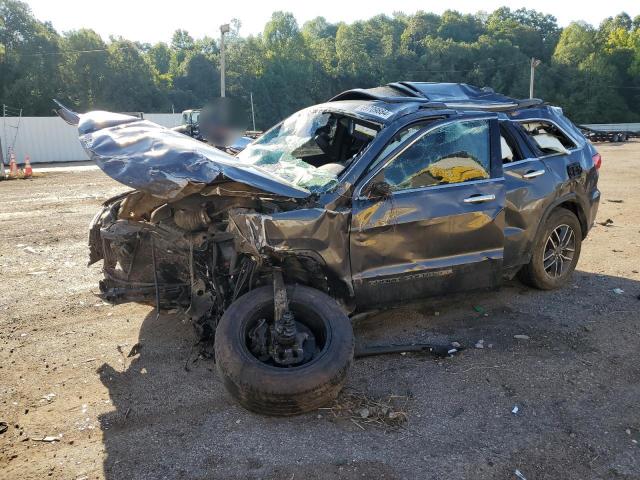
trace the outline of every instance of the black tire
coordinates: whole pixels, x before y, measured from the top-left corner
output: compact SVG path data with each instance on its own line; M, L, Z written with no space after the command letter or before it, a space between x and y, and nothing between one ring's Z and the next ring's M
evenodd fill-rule
M286 368L270 365L261 361L252 354L247 344L246 336L249 329L261 318L273 314L273 288L269 286L256 289L242 296L227 309L217 326L215 338L215 352L217 368L227 390L245 408L260 414L280 416L294 415L314 410L331 402L338 394L342 388L353 359L354 344L352 327L348 317L333 299L319 290L299 285L287 286L289 307L298 321L311 328L324 328L326 333L319 353L303 365Z
M534 242L531 261L519 271L518 276L523 283L542 290L549 290L559 288L566 284L576 266L580 256L582 237L582 229L579 221L573 212L563 208L557 208L550 215L538 236ZM545 267L551 260L544 261L545 254L549 255L550 249L549 239L554 231L562 232L561 226L567 226L572 230L575 241L571 246L573 250L570 261L562 258L562 265L559 275L552 265L549 272ZM553 238L558 239L554 234ZM568 250L564 253L569 254Z

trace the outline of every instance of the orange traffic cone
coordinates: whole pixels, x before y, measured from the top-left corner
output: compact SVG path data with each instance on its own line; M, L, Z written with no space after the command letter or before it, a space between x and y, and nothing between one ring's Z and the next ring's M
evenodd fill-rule
M31 166L30 159L29 155L25 155L25 165L23 173L25 179L26 178L31 177L33 173L32 167Z
M11 151L10 156L10 162L9 177L17 177L18 173L18 170L16 162L15 155L13 151Z

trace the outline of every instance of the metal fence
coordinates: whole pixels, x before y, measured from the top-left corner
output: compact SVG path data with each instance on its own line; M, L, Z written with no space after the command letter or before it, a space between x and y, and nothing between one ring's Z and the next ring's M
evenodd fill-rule
M58 117L0 117L0 138L5 160L8 164L7 148L13 145L18 163L24 163L24 156L29 155L32 163L82 161L89 160L80 144L76 127L68 125ZM181 114L145 114L145 119L167 127L173 127L181 124Z

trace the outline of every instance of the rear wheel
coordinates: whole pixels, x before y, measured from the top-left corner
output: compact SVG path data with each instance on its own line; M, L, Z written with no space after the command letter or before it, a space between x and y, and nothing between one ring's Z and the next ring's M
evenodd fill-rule
M521 281L526 284L540 289L547 290L558 288L566 284L577 264L580 255L582 235L580 223L573 213L563 208L557 208L548 218L542 231L534 243L531 261L521 269L518 275Z
M286 366L270 355L267 345L273 322L274 300L272 287L262 287L249 292L232 304L223 315L216 330L215 349L217 368L226 388L237 401L246 408L260 414L284 416L298 414L316 409L332 401L341 390L353 358L353 334L350 320L331 297L317 290L304 286L287 286L289 308L295 319L297 330L305 336L302 359L298 364Z

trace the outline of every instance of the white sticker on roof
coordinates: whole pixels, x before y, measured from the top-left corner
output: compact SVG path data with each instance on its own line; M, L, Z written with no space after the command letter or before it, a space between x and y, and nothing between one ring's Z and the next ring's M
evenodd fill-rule
M393 114L393 112L382 107L374 105L364 104L365 105L358 106L355 111L357 111L385 119L390 118Z

